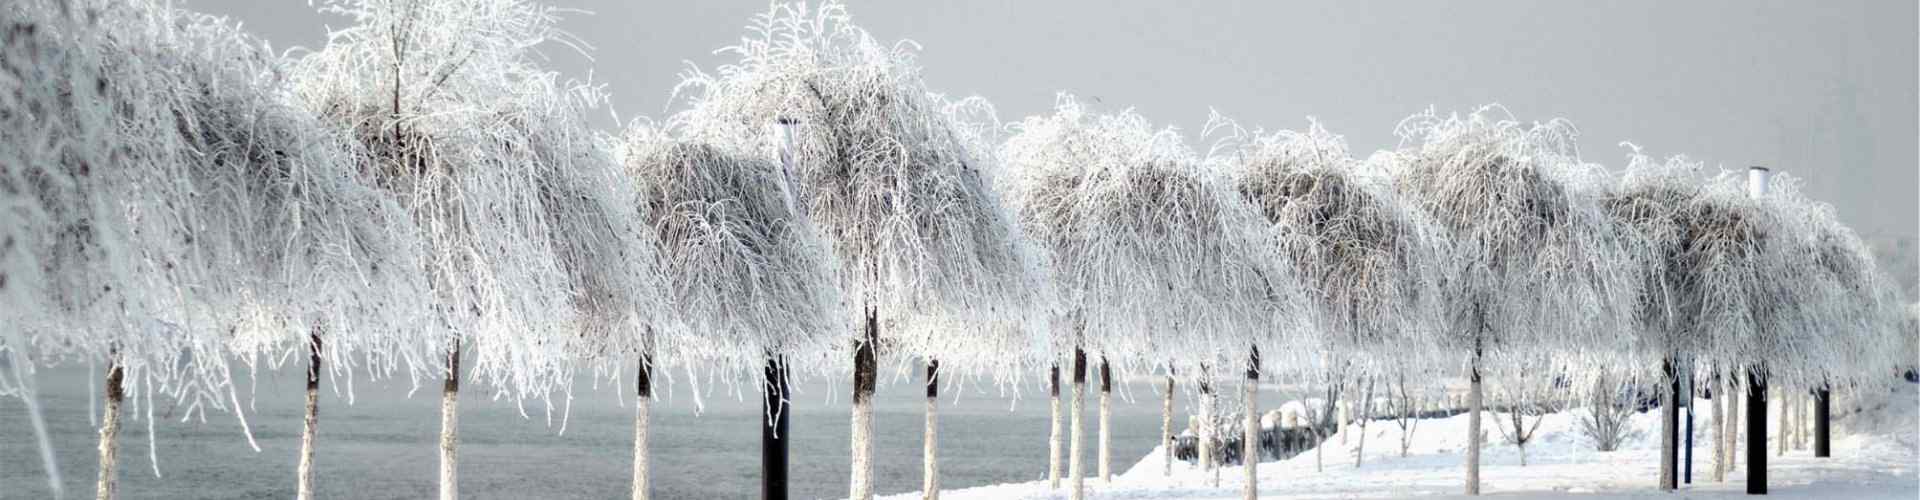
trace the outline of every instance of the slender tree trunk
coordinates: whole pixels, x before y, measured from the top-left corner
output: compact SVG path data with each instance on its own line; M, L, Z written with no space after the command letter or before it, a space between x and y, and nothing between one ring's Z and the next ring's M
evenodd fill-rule
M1250 349L1249 363L1244 384L1245 414L1243 427L1242 458L1245 480L1242 491L1244 500L1255 500L1258 496L1257 469L1259 461L1259 436L1258 385L1260 377L1260 358L1258 349L1256 345Z
M1084 452L1082 445L1084 433L1083 417L1085 405L1086 357L1083 350L1075 348L1073 362L1072 403L1070 407L1070 432L1069 467L1070 499L1081 500L1085 498L1085 493L1083 460Z
M1799 391L1789 391L1790 398L1788 400L1794 404L1794 409L1792 414L1793 428L1792 450L1803 450L1807 448L1807 439L1810 434L1807 415L1810 411L1810 402L1806 393Z
M1321 435L1321 431L1318 427L1318 422L1310 423L1313 427L1312 433L1316 440L1314 448L1315 456L1315 466L1316 472L1324 472L1323 461L1323 448L1327 437Z
M1224 454L1224 438L1218 434L1218 422L1214 416L1218 408L1218 396L1216 392L1208 391L1207 404L1209 409L1210 435L1219 442L1210 448L1216 454ZM1223 470L1225 465L1224 456L1214 457L1212 465L1210 483L1211 487L1219 487Z
M1786 390L1786 401L1793 406L1793 412L1788 413L1788 419L1793 422L1793 431L1788 442L1794 446L1789 446L1789 450L1802 450L1807 447L1807 404L1805 395L1797 390Z
M923 498L927 500L938 500L940 490L937 451L937 434L938 360L929 358L926 368L926 407L923 452Z
M1424 401L1414 398L1407 393L1403 377L1401 388L1403 400L1405 404L1398 416L1400 427L1403 431L1400 440L1399 458L1408 458L1411 439L1417 427L1419 409L1427 405Z
M851 438L851 477L850 495L853 500L871 500L874 494L872 481L873 473L872 397L876 387L878 330L877 311L869 306L866 313L864 328L854 347L854 363L855 367Z
M1474 366L1470 375L1470 388L1468 396L1469 417L1468 428L1469 438L1467 447L1466 468L1467 479L1465 491L1466 495L1480 495L1480 459L1482 442L1481 415L1483 407L1482 380L1478 367L1478 355L1476 354Z
M1100 379L1099 412L1099 425L1097 457L1098 462L1097 469L1103 483L1111 484L1111 401L1112 379L1110 367L1106 359L1103 355L1100 360L1099 371Z
M297 480L296 495L299 500L310 500L315 498L314 484L315 480L314 462L317 433L317 422L320 376L322 365L322 342L320 327L315 325L309 335L309 366L307 371L306 398L304 421L301 440L301 448L297 471Z
M121 405L124 398L124 368L116 351L110 349L105 387L106 403L99 432L97 498L101 500L109 500L117 498L118 445L117 441L121 418Z
M1356 422L1349 429L1358 429L1354 460L1356 469L1362 466L1367 427L1371 416L1371 405L1374 386L1374 381L1369 379L1367 387L1358 401L1355 411ZM1524 465L1524 448L1522 454L1522 465Z
M1783 391L1785 401L1793 407L1790 414L1791 430L1790 451L1805 449L1804 443L1806 432L1805 417L1808 407L1805 401L1805 396L1799 391L1787 389Z
M1064 438L1061 419L1061 382L1060 369L1056 361L1049 369L1050 423L1048 477L1051 489L1059 489L1062 472L1062 446Z
M1777 391L1777 395L1779 415L1776 419L1775 440L1775 453L1779 456L1784 456L1791 442L1791 430L1793 425L1790 419L1792 411L1791 397L1784 389Z
M1330 436L1324 435L1324 423L1330 418L1338 404L1339 390L1330 381L1327 389L1325 401L1322 407L1322 411L1317 412L1307 424L1311 430L1315 440L1314 447L1315 472L1324 472L1323 463L1323 449ZM1333 377L1329 376L1329 381Z
M1807 417L1810 407L1806 393L1794 390L1788 390L1786 400L1794 406L1791 414L1792 428L1791 450L1802 450L1807 448L1806 444L1808 433Z
M1747 396L1739 391L1737 382L1738 372L1728 372L1728 396L1727 463L1727 472L1731 475L1740 462L1740 456L1738 452L1741 446L1741 429L1743 424L1742 401Z
M786 500L788 496L788 445L790 441L788 430L791 413L790 402L785 396L790 393L785 362L782 356L768 352L763 384L763 411L767 420L761 424L762 468L762 500Z
M1200 426L1197 446L1202 473L1206 474L1215 469L1216 465L1214 457L1214 425L1213 421L1214 391L1210 381L1210 373L1203 364L1201 368L1201 379L1199 387L1201 393ZM1213 486L1218 486L1216 481Z
M1826 458L1831 456L1831 391L1829 387L1824 385L1816 390L1813 396L1814 429L1813 434L1814 457Z
M643 345L636 372L636 388L634 432L634 454L632 496L633 500L646 500L651 497L649 448L652 364L651 345Z
M1660 470L1658 476L1660 490L1669 491L1677 489L1677 466L1675 454L1677 449L1679 406L1678 381L1673 359L1669 357L1663 363L1664 382L1662 386L1662 401Z
M1172 472L1172 463L1174 459L1173 451L1175 444L1172 433L1174 392L1175 382L1173 375L1173 368L1169 364L1168 373L1165 380L1165 391L1163 395L1161 437L1163 465L1163 476L1170 477Z
M446 368L441 409L441 418L439 496L440 500L458 500L457 484L458 402L460 361L461 355L460 340L456 338L447 354Z
M1713 399L1710 403L1714 425L1711 431L1714 446L1713 482L1724 482L1727 471L1728 442L1727 435L1727 415L1724 407L1726 402L1730 398L1727 386L1723 381L1716 380L1712 382Z
M1786 451L1790 451L1798 448L1798 436L1800 407L1797 394L1783 387L1779 392L1781 401L1784 424L1780 433L1781 441L1786 444Z
M1793 404L1793 412L1789 417L1793 423L1793 437L1791 450L1805 450L1807 446L1807 394L1798 390L1786 390L1786 399L1789 404Z
M1334 431L1334 435L1340 435L1340 444L1344 445L1348 439L1348 435L1354 434L1354 402L1351 400L1345 400L1340 403L1340 425L1335 428L1339 431Z
M1767 383L1762 367L1753 367L1748 372L1749 384L1745 406L1747 407L1746 425L1747 429L1746 488L1748 494L1766 494L1768 489L1767 484L1767 458L1766 454L1767 426Z

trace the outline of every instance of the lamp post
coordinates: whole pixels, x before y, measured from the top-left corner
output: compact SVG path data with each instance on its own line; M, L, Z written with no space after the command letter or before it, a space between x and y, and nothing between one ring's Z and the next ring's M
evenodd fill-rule
M1751 495L1763 495L1767 493L1767 478L1766 469L1767 389L1764 366L1764 360L1757 360L1748 369L1749 382L1746 395L1748 439L1747 448L1747 471L1746 492ZM1750 198L1758 199L1766 196L1770 172L1766 167L1754 166L1749 169L1748 182L1748 193Z
M1826 458L1831 456L1830 435L1831 414L1830 385L1823 385L1814 391L1814 457Z
M762 451L762 499L767 500L786 500L788 496L788 477L790 402L786 396L790 391L787 366L782 354L768 351L763 385L763 414L770 420L763 422L761 435ZM795 214L803 214L796 206L792 184L794 133L799 125L798 120L782 117L775 121L774 127L780 149L781 192L788 211Z

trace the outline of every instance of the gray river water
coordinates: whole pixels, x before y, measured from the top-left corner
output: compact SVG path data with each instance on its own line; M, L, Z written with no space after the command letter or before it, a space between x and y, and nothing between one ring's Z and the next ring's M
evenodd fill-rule
M630 495L632 409L616 405L612 389L594 390L581 381L565 433L560 435L558 412L551 428L539 403L529 403L525 419L511 404L490 400L485 390L470 387L463 395L460 422L460 493L471 498L616 498ZM292 498L303 401L303 381L298 370L260 374L247 418L261 452L250 449L234 416L210 412L205 423L164 417L168 403L156 404L157 454L162 477L155 477L148 456L146 422L134 420L122 425L121 493L124 498ZM353 405L329 391L323 393L317 454L319 495L324 498L425 498L436 494L439 385L427 385L409 399L405 383L376 384L359 381ZM725 395L711 395L700 413L683 385L655 405L653 424L654 491L657 498L744 498L760 494L758 400L740 401ZM942 484L946 489L1045 478L1048 403L1039 387L1024 387L1018 401L993 389L960 391L959 401L943 397L940 415ZM791 490L796 498L844 497L848 484L848 407L845 383L813 382L800 387L791 424ZM95 430L88 417L87 375L82 369L60 368L39 373L40 395L68 498L91 498L96 469ZM876 400L876 480L881 494L918 491L920 483L924 393L917 381L883 382ZM51 497L22 403L16 398L0 398L0 499ZM1133 402L1115 396L1114 469L1122 472L1154 447L1159 431L1159 399L1147 384L1132 384ZM1094 414L1088 412L1087 464L1093 464Z

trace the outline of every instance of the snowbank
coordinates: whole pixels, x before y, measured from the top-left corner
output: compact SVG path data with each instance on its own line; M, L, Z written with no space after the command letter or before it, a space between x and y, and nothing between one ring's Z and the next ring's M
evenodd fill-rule
M1313 451L1283 461L1262 463L1258 471L1262 498L1349 498L1458 497L1463 489L1463 454L1468 416L1421 420L1410 438L1407 457L1400 457L1401 429L1391 421L1374 421L1364 429L1352 427L1349 433L1367 433L1362 465L1353 464L1359 436L1333 437L1323 444L1318 469ZM1920 498L1920 394L1912 384L1902 384L1890 391L1879 390L1864 394L1835 395L1834 458L1814 459L1809 451L1790 451L1782 457L1769 450L1770 493L1773 498ZM1576 495L1586 498L1670 498L1657 491L1659 412L1633 414L1630 425L1641 433L1613 452L1595 452L1591 440L1577 432L1579 409L1547 415L1527 448L1527 466L1520 465L1519 450L1503 441L1495 425L1510 425L1506 413L1489 413L1483 427L1488 435L1482 456L1483 492L1513 498L1543 498ZM1095 479L1087 479L1091 498L1239 499L1241 473L1236 466L1220 471L1218 487L1210 485L1211 476L1186 463L1175 463L1173 477L1162 477L1161 453L1157 447L1107 484ZM1688 498L1744 496L1744 461L1721 483L1712 483L1712 412L1702 399L1694 416L1693 483L1681 486ZM1032 499L1065 498L1065 490L1049 490L1045 481L944 491L946 499ZM919 497L914 493L888 497L903 500Z

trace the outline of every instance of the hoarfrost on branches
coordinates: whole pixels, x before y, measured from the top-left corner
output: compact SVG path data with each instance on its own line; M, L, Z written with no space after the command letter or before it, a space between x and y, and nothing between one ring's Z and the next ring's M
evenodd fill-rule
M1281 254L1265 239L1265 227L1254 207L1232 192L1224 175L1205 166L1173 129L1157 130L1131 111L1108 115L1086 113L1071 95L1059 96L1054 114L1030 118L1016 125L1003 153L1013 168L1004 188L1013 200L1024 228L1044 249L1062 305L1052 340L1056 349L1086 348L1133 370L1175 365L1178 373L1198 374L1202 364L1241 366L1250 346L1282 345L1300 327L1284 311L1302 311L1300 291Z
M605 147L589 137L576 113L601 98L595 89L576 82L559 82L553 73L536 67L533 48L548 41L578 46L554 27L559 10L519 0L461 0L428 2L369 0L327 2L322 9L352 18L355 25L330 33L327 48L303 58L295 71L300 99L326 122L349 132L366 153L361 168L415 219L424 248L422 272L430 285L434 312L425 329L390 333L402 337L395 354L418 379L443 376L445 353L469 340L473 351L472 375L512 398L539 397L568 386L575 356L584 351L630 349L657 307L650 297L647 234L625 217L632 196Z
M1263 350L1263 355L1295 352L1300 361L1276 364L1311 374L1323 353L1339 357L1345 362L1363 364L1361 372L1386 374L1423 365L1412 358L1436 351L1426 345L1442 314L1439 286L1447 261L1443 233L1426 215L1397 197L1379 166L1351 158L1344 140L1313 122L1307 131L1249 132L1216 113L1209 122L1207 135L1216 137L1212 161L1228 171L1236 191L1254 205L1270 224L1268 234L1293 268L1281 270L1297 276L1312 293L1311 307L1304 308L1318 336L1302 336L1293 344Z
M1604 359L1618 353L1593 347L1612 345L1633 307L1639 284L1626 270L1629 257L1616 227L1598 203L1608 178L1596 166L1579 162L1573 126L1561 120L1525 125L1504 116L1500 108L1484 108L1472 114L1442 117L1430 111L1404 120L1397 131L1406 145L1391 161L1397 191L1426 211L1448 233L1453 259L1441 292L1451 314L1438 329L1441 344L1471 355L1477 370L1507 358L1555 352L1598 357L1575 366L1604 366Z
M669 120L702 136L729 134L745 138L748 151L778 151L771 134L756 131L778 120L797 121L793 158L796 195L807 217L820 229L838 262L836 279L851 308L883 314L882 344L892 352L933 357L960 372L988 372L1004 383L1020 374L1007 363L1021 359L1007 354L1026 347L1035 300L1031 260L1021 247L1021 236L990 186L997 167L987 140L994 129L980 99L948 100L925 87L910 41L886 46L853 23L843 4L829 2L811 8L805 4L775 4L757 18L739 43L719 51L739 58L710 72L687 70L674 94L687 96L687 107Z
M852 327L834 279L835 261L813 226L786 197L786 179L779 165L757 151L742 148L752 143L742 138L716 135L694 138L638 124L628 132L621 159L639 192L639 211L659 236L657 252L665 278L666 299L679 318L666 324L657 346L661 354L656 366L673 363L717 373L727 380L752 380L759 376L769 355L809 360L821 358ZM824 370L827 363L805 362L787 364L798 370Z

